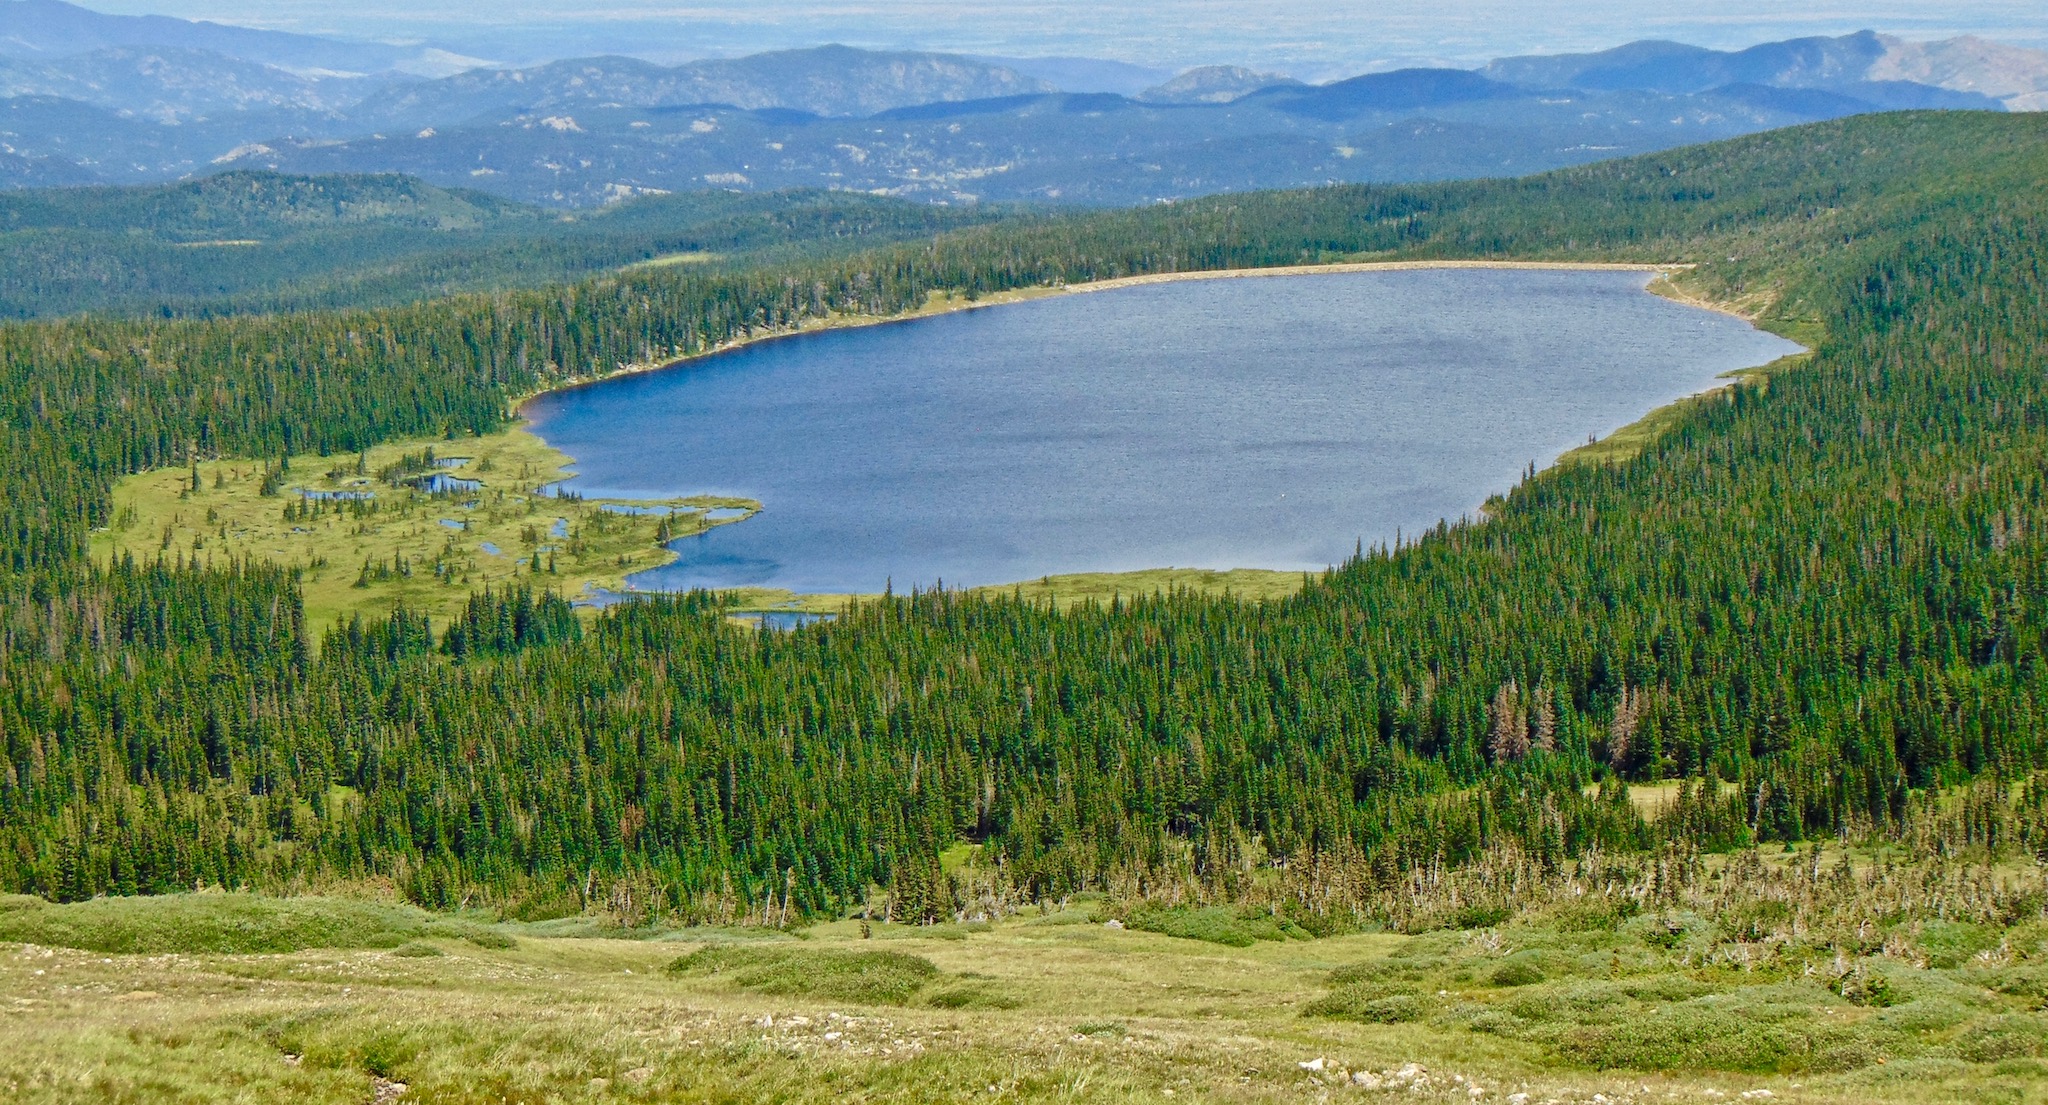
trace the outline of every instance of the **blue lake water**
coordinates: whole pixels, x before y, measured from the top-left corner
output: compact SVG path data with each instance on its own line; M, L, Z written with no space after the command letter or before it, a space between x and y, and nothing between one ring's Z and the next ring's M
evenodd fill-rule
M741 496L764 504L757 517L676 542L678 563L633 577L633 587L663 590L761 585L814 593L1014 582L1050 574L1163 567L1320 569L1367 545L1470 514L1524 471L1667 402L1715 385L1718 376L1798 349L1739 320L1646 294L1647 274L1514 270L1434 270L1185 282L1064 296L892 325L792 337L535 399L525 407L537 433L578 461L574 489L589 497Z
M443 474L435 474L416 478L410 481L414 487L429 494L458 493L478 490L482 485L480 481L463 479Z

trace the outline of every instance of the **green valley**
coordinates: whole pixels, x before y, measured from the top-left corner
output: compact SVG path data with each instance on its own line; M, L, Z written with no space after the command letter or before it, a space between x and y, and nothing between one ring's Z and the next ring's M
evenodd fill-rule
M1866 116L1513 180L1245 194L1136 209L1009 218L835 249L663 245L574 282L311 311L180 318L88 316L0 325L0 891L0 1085L22 1100L1023 1100L1695 1101L2048 1101L2048 736L2048 119L1930 111ZM1451 259L1683 264L1678 293L1740 309L1813 350L1526 478L1475 522L1442 525L1308 579L1161 575L861 597L831 621L768 632L733 621L741 597L692 592L575 614L563 594L660 555L650 519L531 497L560 462L514 430L517 398L762 336L1130 276L1350 261ZM408 482L440 474L481 480L455 494ZM717 262L617 267L704 248ZM357 603L357 578L403 603Z

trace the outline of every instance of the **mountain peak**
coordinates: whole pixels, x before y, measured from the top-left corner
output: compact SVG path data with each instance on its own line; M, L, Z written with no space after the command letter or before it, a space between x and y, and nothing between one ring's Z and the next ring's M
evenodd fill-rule
M1284 75L1265 73L1242 67L1217 65L1191 69L1162 84L1140 92L1135 99L1155 103L1227 103L1259 90L1276 86L1299 86L1301 82Z

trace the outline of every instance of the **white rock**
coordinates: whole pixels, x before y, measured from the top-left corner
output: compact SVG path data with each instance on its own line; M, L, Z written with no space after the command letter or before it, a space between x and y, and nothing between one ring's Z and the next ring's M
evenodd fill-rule
M1304 1071L1315 1073L1320 1073L1325 1069L1326 1063L1325 1059L1320 1056L1311 1060L1297 1063L1298 1068Z
M1121 921L1116 919L1112 919L1104 923L1104 928L1115 931L1121 931L1125 927Z
M1376 1090L1382 1088L1383 1082L1380 1076L1370 1071L1357 1071L1350 1076L1350 1082L1354 1085L1362 1088Z
M1519 1092L1514 1094L1509 1095L1506 1100L1509 1105L1526 1105L1530 1099L1527 1093Z
M1467 1091L1468 1097L1476 1100L1484 1096L1486 1091L1477 1085L1473 1085L1468 1087Z

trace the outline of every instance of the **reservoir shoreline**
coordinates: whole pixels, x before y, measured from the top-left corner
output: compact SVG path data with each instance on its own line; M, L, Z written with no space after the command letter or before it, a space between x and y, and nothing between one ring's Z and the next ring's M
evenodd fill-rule
M895 325L950 314L987 309L1056 296L1085 294L1183 282L1384 272L1448 270L1512 270L1658 273L1646 292L1755 323L1755 318L1729 305L1678 293L1668 278L1696 267L1690 263L1646 263L1486 260L1407 260L1196 270L1137 275L1071 284L1041 285L997 293L971 300L936 291L925 306L890 315L838 315L802 321L792 326L765 329L691 354L655 361L627 363L603 374L567 377L514 399L510 405L515 416L537 398L585 388L624 377L683 367L694 362L770 342L828 331Z
M960 296L934 292L926 306L890 316L839 316L829 319L815 319L803 325L761 331L701 353L653 364L634 365L595 379L569 381L542 394L550 395L579 390L595 382L613 381L660 368L681 367L703 359L786 338L827 330L879 328L888 324L1054 297L1077 296L1084 293L1192 282L1219 282L1264 277L1341 275L1345 274L1431 270L1489 270L1648 274L1653 278L1628 282L1635 292L1648 291L1661 300L1694 308L1715 307L1718 315L1753 322L1743 311L1719 304L1702 304L1696 297L1669 287L1669 279L1694 267L1683 263L1635 263L1489 260L1433 261L1407 260L1314 265L1274 266L1261 268L1160 273L1064 285L1048 285L993 295L970 301ZM1729 377L1762 367L1767 357L1728 373L1699 392L1689 392L1666 401L1647 404L1634 413L1637 421L1653 418L1659 410L1675 410L1702 394L1726 386ZM522 413L529 417L528 430L536 433L553 418L526 404L542 397L538 395L522 401ZM562 439L557 447L569 455L594 446L586 430L579 448L577 435ZM1439 326L1450 326L1462 333L1464 323L1453 321L1461 313L1455 309ZM1162 547L1159 563L1179 563L1174 552ZM1638 361L1646 366L1662 362L1662 355L1651 353L1651 361ZM1563 460L1561 456L1541 463L1547 468ZM738 369L722 368L715 371L726 377ZM670 389L687 386L679 381L661 386ZM1508 325L1514 333L1522 332L1517 322ZM1744 306L1756 306L1759 301L1749 298ZM672 589L656 583L650 590ZM815 578L813 590L827 579ZM1295 566L1283 570L1298 577ZM1244 563L1271 563L1263 560L1249 560ZM1546 331L1540 325L1531 335ZM1339 300L1355 293L1339 293ZM1035 569L1027 573L1034 576L1041 574ZM642 385L631 385L637 393ZM727 470L727 480L735 474ZM1283 558L1291 566L1293 558Z

